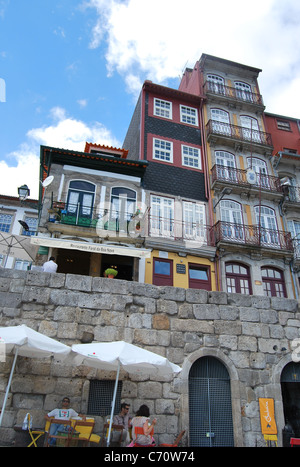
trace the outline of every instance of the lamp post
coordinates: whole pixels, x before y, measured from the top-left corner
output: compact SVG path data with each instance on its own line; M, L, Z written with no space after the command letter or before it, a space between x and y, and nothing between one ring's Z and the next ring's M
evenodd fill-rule
M21 202L26 200L30 194L30 191L27 185L25 184L18 188L18 190L19 198Z

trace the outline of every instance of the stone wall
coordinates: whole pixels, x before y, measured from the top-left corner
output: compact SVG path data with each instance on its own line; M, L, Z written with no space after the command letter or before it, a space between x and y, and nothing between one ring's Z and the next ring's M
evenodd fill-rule
M280 435L284 422L280 383L281 370L291 361L291 341L299 336L299 320L298 301L294 300L212 292L201 290L154 286L146 284L86 276L42 273L31 271L27 272L0 269L0 326L25 324L40 332L69 345L82 342L124 340L162 355L182 367L182 372L172 381L143 380L139 377L129 379L127 374L120 374L123 381L122 398L131 404L132 413L144 402L148 404L152 415L157 416L156 437L159 442L170 442L181 429L188 431L183 441L188 446L189 414L188 387L189 370L197 359L207 355L220 359L230 374L235 446L258 446L264 444L261 436L258 401L259 397L271 397L275 399L276 419ZM12 384L0 437L2 443L12 443L15 436L14 425L21 425L26 412L30 411L37 426L43 426L43 416L55 407L64 395L69 395L75 410L86 413L90 379L114 379L115 374L106 374L91 368L66 366L51 359L43 360L19 358ZM6 363L0 363L0 404L2 402L12 360L7 356ZM96 432L102 433L103 417L96 417Z

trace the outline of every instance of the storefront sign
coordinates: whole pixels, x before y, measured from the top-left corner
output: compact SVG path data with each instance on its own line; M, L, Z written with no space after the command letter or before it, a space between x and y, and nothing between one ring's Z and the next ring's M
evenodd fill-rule
M46 246L54 248L73 249L83 251L90 253L94 253L116 255L127 256L141 258L149 258L151 255L151 251L142 248L120 247L116 245L102 244L83 242L73 241L61 239L42 237L31 237L31 243L35 245L42 246Z
M274 400L269 398L259 398L260 415L261 425L262 434L271 435L273 434L277 434L277 430L275 418L274 405Z

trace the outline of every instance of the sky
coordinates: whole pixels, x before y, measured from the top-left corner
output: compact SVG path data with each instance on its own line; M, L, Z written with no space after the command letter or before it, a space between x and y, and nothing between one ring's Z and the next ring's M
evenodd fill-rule
M39 187L39 158L40 144L83 151L86 141L121 148L143 83L147 78L159 84L177 89L185 67L193 67L203 52L209 54L261 69L258 82L267 112L300 119L300 0L253 0L246 2L239 0L150 0L46 0L0 0L0 194L18 197L17 188L26 183L30 189L30 198L37 199Z

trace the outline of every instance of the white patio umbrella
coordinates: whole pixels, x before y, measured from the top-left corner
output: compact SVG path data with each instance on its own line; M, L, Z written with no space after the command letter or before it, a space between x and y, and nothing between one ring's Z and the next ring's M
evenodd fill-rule
M18 355L21 356L35 358L45 358L53 356L65 358L71 351L71 348L30 328L25 325L18 325L20 326L0 327L0 352L7 354L14 353L14 358L7 386L0 416L0 426L1 426L5 408L14 371Z
M115 383L111 410L109 432L107 442L107 446L109 446L113 416L120 370L121 368L129 373L138 374L144 374L158 376L173 376L181 371L180 367L172 363L166 358L137 346L121 341L115 341L117 342L97 343L72 345L72 351L77 353L74 357L74 363L78 365L82 364L104 370L113 371L117 371Z

